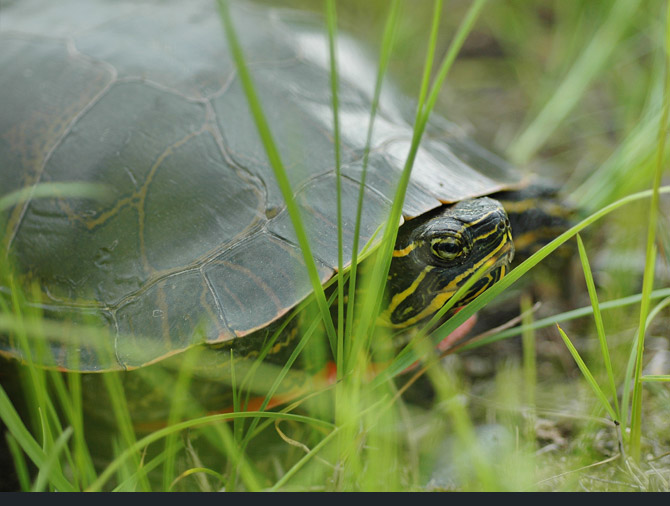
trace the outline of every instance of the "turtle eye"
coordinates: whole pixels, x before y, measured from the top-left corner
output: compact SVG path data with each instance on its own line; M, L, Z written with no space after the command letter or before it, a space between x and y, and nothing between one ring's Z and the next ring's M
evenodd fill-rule
M467 253L467 248L461 239L457 236L445 236L447 237L434 238L431 242L431 248L433 255L442 260L451 261L462 255Z

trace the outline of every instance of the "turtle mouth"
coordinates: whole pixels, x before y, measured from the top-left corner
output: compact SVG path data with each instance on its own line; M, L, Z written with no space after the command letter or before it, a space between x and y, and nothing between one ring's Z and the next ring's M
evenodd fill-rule
M513 240L510 233L508 233L505 243L503 245L498 258L493 265L490 270L498 269L502 267L505 271L503 275L507 272L511 264L515 254L515 250Z

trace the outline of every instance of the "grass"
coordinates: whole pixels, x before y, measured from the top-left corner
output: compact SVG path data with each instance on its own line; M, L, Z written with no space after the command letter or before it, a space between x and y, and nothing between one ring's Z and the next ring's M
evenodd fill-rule
M663 172L666 161L669 52L667 6L661 1L638 4L621 0L609 3L525 2L426 2L408 14L406 2L309 2L301 8L321 8L330 49L333 110L338 110L336 46L342 25L379 51L379 63L367 137L369 143L384 76L390 76L417 99L413 145L387 222L398 223L414 155L433 107L454 120L474 123L474 136L538 174L567 182L564 189L583 213L573 227L511 271L505 278L435 330L425 327L371 379L369 356L386 352L381 345L391 338L374 331L374 316L381 302L379 295L397 228L384 228L373 272L352 268L332 280L331 290L321 288L304 225L258 97L224 1L219 2L223 25L257 126L291 216L315 292L314 300L297 308L300 342L284 366L225 362L235 413L211 414L196 393L203 384L203 364L217 364L205 371L217 374L222 354L197 348L177 358L127 374L109 373L94 376L45 370L37 366L45 337L96 338L104 342L104 335L48 321L14 285L9 299L0 298L0 331L25 344L25 365L4 362L0 409L8 449L20 490L470 490L670 490L670 441L667 434L669 369L662 362L662 345L668 346L667 224ZM438 359L432 346L477 312L481 321L520 305L523 323L468 342L459 352ZM147 406L163 406L158 427L138 428L124 396L136 394L130 385L144 385ZM336 359L336 386L307 375L294 365L320 361L330 352ZM562 266L558 277L551 263L565 244L572 245L577 274ZM347 307L340 305L347 278L372 286L361 296L351 288ZM270 411L270 398L290 393L292 383L310 387ZM423 376L410 388L404 369L421 359ZM89 410L104 399L113 405L111 421ZM289 321L270 338L260 355L261 359L288 328ZM34 196L59 194L69 188L36 188ZM0 212L25 195L2 196ZM70 189L74 195L99 190L83 187ZM12 282L9 270L2 264L2 278ZM146 391L165 395L154 403ZM339 315L334 324L330 314L334 304ZM340 241L339 264L345 264Z

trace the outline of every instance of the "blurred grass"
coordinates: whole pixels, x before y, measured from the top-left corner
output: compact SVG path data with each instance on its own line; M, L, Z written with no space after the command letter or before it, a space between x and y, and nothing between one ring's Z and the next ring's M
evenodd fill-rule
M155 366L139 372L170 392L168 426L145 434L134 434L131 416L122 400L126 375L107 374L106 388L117 401L110 442L100 445L86 410L86 376L43 371L28 362L23 373L30 415L19 415L2 389L0 407L21 489L225 490L668 490L670 479L667 366L659 358L668 347L668 298L647 313L639 303L668 296L667 197L660 198L658 235L659 257L655 263L654 294L647 274L646 299L641 294L644 274L653 272L643 241L650 223L648 199L621 198L652 187L652 174L665 166L667 155L659 145L667 126L662 116L666 2L577 2L512 0L486 3L436 99L436 109L469 131L484 144L521 161L523 169L565 185L565 195L586 217L613 203L612 211L582 226L582 265L593 271L591 280L566 268L555 275L535 269L514 285L510 276L490 304L543 302L531 322L526 311L524 325L498 333L440 362L429 356L428 407L398 398L395 382L378 380L379 389L370 391L363 376L334 404L329 389L270 413L262 403L258 412L208 416L186 394L189 381L198 377L198 356L183 359L176 371ZM423 72L426 53L442 61L453 36L471 4L464 1L427 2L402 2L387 71L408 95L425 99L428 90ZM657 366L637 379L641 449L636 463L622 460L619 435L592 390L616 388L627 427L634 356L642 359L637 368ZM375 50L384 53L387 1L337 1L338 30L350 30ZM0 314L3 329L25 340L51 328L20 300L17 289L15 299ZM311 308L303 333L305 352L324 336L312 325L330 304L323 295L320 312ZM561 321L573 350L589 373L585 380L552 322ZM285 2L311 10L323 10L322 2ZM468 317L465 310L440 332L444 333ZM411 364L415 357L395 362L396 373ZM241 402L245 381L235 376ZM27 471L25 456L41 471ZM334 327L329 333L332 347L338 342ZM332 405L340 412L333 426ZM112 446L111 457L98 446ZM524 333L522 357L518 337ZM279 370L277 382L290 371ZM442 12L436 22L435 4Z

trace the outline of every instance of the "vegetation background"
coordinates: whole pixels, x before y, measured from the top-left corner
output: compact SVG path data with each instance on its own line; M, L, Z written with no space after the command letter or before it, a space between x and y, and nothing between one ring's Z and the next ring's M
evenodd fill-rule
M480 312L478 332L499 325L539 302L534 311L525 311L524 326L487 335L488 344L449 356L435 365L402 397L394 396L393 387L377 398L359 385L358 397L332 414L329 400L290 406L272 416L222 423L223 417L143 434L134 433L129 415L116 412L114 433L101 445L86 415L82 378L2 363L2 381L24 419L19 424L5 396L0 404L0 414L6 427L1 465L4 489L49 490L434 490L653 491L670 489L670 371L667 197L661 197L658 215L648 199L620 200L655 185L668 159L663 144L667 130L667 4L660 0L603 0L584 2L553 0L493 0L485 3L446 79L435 109L467 130L477 140L530 173L554 182L582 219L618 201L622 206L584 228L582 256L575 238L570 239L572 258L566 261L550 256ZM418 96L436 5L441 8L434 60L440 63L473 1L403 1L388 72L410 98ZM379 51L391 2L384 0L337 0L338 29L350 31L374 52ZM124 400L121 380L110 374L104 385L121 413ZM281 1L282 5L325 13L325 1ZM647 381L634 382L639 329L645 337L640 368ZM170 410L169 424L188 419L184 406ZM3 309L16 321L28 319L15 304ZM596 291L588 292L584 274L590 264ZM166 371L156 368L154 382L160 382ZM579 352L583 368L570 350L571 342ZM23 380L24 394L18 394L17 377ZM649 240L659 253L650 257ZM560 322L564 338L553 322Z

